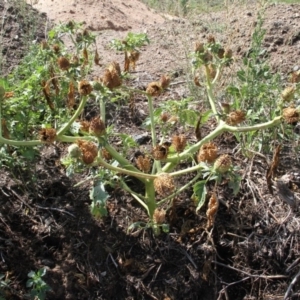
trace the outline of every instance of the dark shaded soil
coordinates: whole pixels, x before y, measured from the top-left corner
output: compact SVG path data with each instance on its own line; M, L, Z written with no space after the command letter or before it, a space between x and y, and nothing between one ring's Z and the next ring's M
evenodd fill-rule
M231 154L235 164L239 164L243 178L240 192L235 198L225 183L220 185L217 191L218 197L221 202L213 230L207 232L205 208L197 214L191 198L192 190L177 197L167 212L167 218L170 224L170 233L154 237L150 230L127 231L128 227L137 220L147 222L147 216L134 199L118 188L109 191L108 216L100 221L93 219L89 209L89 195L90 181L78 187L73 187L81 178L68 178L59 161L64 150L62 145L44 147L36 160L27 164L24 169L0 170L0 271L10 283L8 288L3 289L4 299L28 299L26 284L28 271L47 267L47 273L44 279L53 290L47 294L47 299L211 299L249 299L282 299L293 279L299 270L299 211L294 211L276 195L271 195L267 187L265 176L272 155L265 157L255 154L250 158L245 158L235 151L236 141L232 136L222 136L218 140L223 149ZM26 7L24 13L34 15L35 36L27 39L27 34L33 31L27 19L18 17L21 13L12 5L5 5L4 1L0 1L0 9L5 13L3 46L5 56L3 74L9 72L24 54L29 41L42 39L46 25L45 15L40 15ZM280 158L279 176L289 173L292 177L293 192L298 193L300 181L299 163L292 147L284 149ZM116 115L112 112L110 116L120 128L126 128L133 133L141 133L139 108L143 108L142 100L137 102L137 112L133 114L128 107L122 106ZM296 279L288 299L300 299L299 284ZM295 52L291 64L276 65L278 71L287 71L295 63ZM278 37L269 31L266 37L272 45L273 52ZM140 75L146 78L157 75L159 66ZM295 15L296 6L287 6L281 10L293 11L287 18ZM148 29L160 36L171 25L162 29ZM158 39L156 46L158 52L163 43L167 43L169 39ZM281 45L298 45L298 39L291 39ZM178 87L173 99L187 92ZM296 32L292 17L290 33ZM180 179L186 182L190 180L189 176ZM137 186L136 182L132 179L131 186ZM167 61L162 68L169 68ZM176 26L188 26L179 22ZM214 18L221 18L218 13ZM13 39L17 36L26 38Z

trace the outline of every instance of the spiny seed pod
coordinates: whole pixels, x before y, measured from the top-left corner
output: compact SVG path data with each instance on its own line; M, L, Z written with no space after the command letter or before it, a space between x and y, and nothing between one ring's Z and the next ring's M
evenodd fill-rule
M231 167L232 166L232 162L231 157L227 154L223 154L215 161L214 166L215 171L216 171L221 174L223 174L227 172Z
M4 95L4 99L12 98L14 96L14 92L12 91L8 92L5 92Z
M207 43L210 44L215 44L215 37L211 34L209 34L207 38Z
M283 109L283 113L282 115L284 119L286 122L287 123L292 125L296 125L299 120L299 113L296 109L292 107L288 107L288 108Z
M291 83L299 83L300 81L300 70L292 72L290 80Z
M224 58L225 50L224 48L219 48L218 51L217 55L219 59L223 59Z
M296 87L294 86L290 86L286 88L285 88L281 94L283 101L288 102L289 102L293 99L296 89Z
M161 116L160 117L161 121L164 123L166 123L170 117L170 115L166 112L162 112Z
M170 80L170 77L167 75L162 75L159 82L160 82L160 85L162 89L165 89L169 86L171 78Z
M203 53L204 51L204 44L200 42L196 42L195 44L194 51L198 53Z
M233 51L229 48L226 48L224 54L224 58L229 59L231 59L233 55Z
M172 137L172 143L176 151L176 152L181 153L184 149L185 148L187 143L185 135L181 134L182 135L176 135Z
M160 82L152 82L148 84L146 91L147 94L151 96L159 96L161 94L162 90L162 88Z
M93 90L92 85L88 82L89 81L83 80L78 83L78 91L80 95L85 96L89 95L92 91Z
M245 119L246 113L240 110L238 110L230 112L226 120L226 123L233 126L237 125L244 121L245 121Z
M138 60L140 56L140 52L135 50L132 51L127 54L129 62L132 68L132 70L135 70L136 64L136 63Z
M208 73L207 71L207 73L209 78L212 80L215 78L216 74L216 69L215 65L211 64L209 64L207 68Z
M156 160L165 160L167 158L169 149L168 146L164 145L158 145L154 147L152 151L153 158Z
M112 90L113 89L118 87L122 85L122 80L120 76L121 74L121 72L119 64L115 62L113 62L104 72L104 74L102 78L101 79L102 83L108 88Z
M57 61L58 65L61 70L68 70L70 66L70 64L69 60L65 57L59 57Z
M41 48L42 50L49 49L49 46L46 40L43 40L40 45L41 45Z
M97 146L92 142L89 141L79 140L78 139L77 143L82 153L82 158L83 162L87 164L91 164L97 156L98 152Z
M161 224L165 223L166 219L165 216L166 218L166 211L163 209L158 209L156 208L153 215L154 222L157 224Z
M54 44L53 46L53 50L57 55L60 51L60 46L58 44Z
M154 188L157 193L163 197L168 196L175 190L175 186L173 178L167 173L160 173L154 180Z
M81 155L82 154L80 149L78 145L77 144L73 144L69 146L68 149L69 156L73 158L79 158Z
M148 156L140 155L135 159L137 167L142 171L145 173L149 173L149 172L151 168L151 161L149 157Z
M104 148L101 150L101 156L107 161L111 160L112 158L111 154Z
M89 129L89 133L94 136L99 137L103 136L105 134L106 130L105 124L100 117L95 117L90 123Z
M56 130L53 128L44 128L39 131L40 139L40 140L45 143L53 143L55 141L56 137Z
M83 120L85 121L80 121L80 131L85 132L89 132L90 123L91 122L87 121Z
M217 146L212 142L210 142L201 146L201 147L197 156L197 159L198 163L202 162L206 162L211 163L215 161L218 155L218 153L217 155L218 150Z

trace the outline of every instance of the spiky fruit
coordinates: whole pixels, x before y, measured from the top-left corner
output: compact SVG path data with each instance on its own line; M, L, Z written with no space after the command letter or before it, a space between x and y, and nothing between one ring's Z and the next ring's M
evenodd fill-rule
M73 158L79 158L81 155L82 154L80 148L77 144L73 144L69 146L68 149L69 156Z
M85 96L89 95L93 90L92 86L88 81L84 80L83 80L78 83L78 91L80 95Z
M149 173L151 168L151 161L149 157L148 156L140 155L136 158L136 164L139 169L145 173Z
M162 210L156 208L153 215L154 222L157 224L161 224L165 223L166 219L165 221L166 211L164 209L160 209Z
M176 135L172 137L172 144L174 147L176 151L177 152L179 153L183 151L186 146L187 143L186 138L184 134L180 134L182 135Z
M101 150L101 154L104 159L108 161L112 159L112 157L110 153L104 148Z
M106 130L105 124L100 117L95 117L90 123L89 129L89 133L94 136L99 137L103 136L105 134Z
M57 61L58 65L61 70L68 70L70 66L70 64L69 60L65 57L59 57Z
M102 83L108 88L112 90L113 89L118 87L122 85L121 72L120 66L118 63L114 62L104 71L104 74L102 78L101 79Z
M164 197L168 196L175 190L175 186L173 178L167 173L160 173L154 180L154 188L156 192L160 195Z
M168 146L164 145L158 145L154 147L152 151L153 158L156 160L163 160L167 158L169 149Z
M98 149L96 145L93 142L81 140L78 140L77 143L82 153L82 159L85 164L89 164L93 163L98 153Z
M219 205L217 197L215 193L213 193L209 199L208 208L206 212L207 218L207 229L211 228L211 227L214 223L215 218L218 208Z
M281 94L282 98L284 102L289 102L293 99L296 89L296 87L294 86L290 86L286 88L285 88Z
M206 162L211 163L215 161L218 155L217 152L218 152L218 148L217 147L214 143L210 142L201 146L197 157L197 161L200 163L201 162Z
M238 110L230 112L226 120L226 123L230 125L235 126L239 124L245 120L246 113L244 111L240 110Z
M162 88L159 82L152 82L148 84L146 91L147 94L151 96L159 96L161 94L162 90Z
M80 121L80 131L85 132L89 132L90 122L88 121L82 120L84 121Z
M40 136L40 140L45 143L53 143L55 141L56 137L56 130L53 128L44 128L39 131Z
M286 123L294 125L295 124L299 121L299 114L298 110L292 107L288 107L288 108L283 109L283 113L282 115Z
M232 162L231 157L227 154L223 154L215 161L214 166L215 171L216 171L221 174L223 174L227 172L231 167L232 166Z
M171 80L169 76L167 75L162 75L159 82L162 89L166 89L169 85Z

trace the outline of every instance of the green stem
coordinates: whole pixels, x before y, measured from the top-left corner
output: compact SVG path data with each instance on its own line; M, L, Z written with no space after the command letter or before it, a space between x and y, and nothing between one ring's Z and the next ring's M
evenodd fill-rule
M152 96L151 96L147 94L148 103L149 107L149 113L150 117L151 129L152 142L153 148L157 145L157 141L156 137L155 126L154 113L153 100ZM158 173L161 172L161 162L157 160L155 160L155 165Z
M106 97L102 95L101 95L99 100L100 106L100 115L103 122L105 123L106 117L106 107L105 103Z
M151 221L153 221L153 215L155 210L157 206L157 204L155 200L155 192L154 187L153 180L147 180L145 181L146 197L146 204L148 208L148 214Z
M212 109L213 113L216 117L217 121L219 121L219 117L217 113L217 110L215 104L215 99L213 93L213 89L214 85L211 81L209 76L209 70L207 66L205 66L207 82L206 85L207 85L206 88L207 93L211 109ZM219 69L218 67L218 69L217 72Z
M68 123L63 126L59 131L58 129L57 136L58 136L62 135L65 131L66 132L73 123L78 117L84 108L87 101L87 96L82 96L82 97L81 101L76 111L72 117L68 122Z

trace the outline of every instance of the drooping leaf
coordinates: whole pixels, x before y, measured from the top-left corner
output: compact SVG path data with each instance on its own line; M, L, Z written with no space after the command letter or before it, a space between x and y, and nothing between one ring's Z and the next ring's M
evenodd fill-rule
M107 216L106 202L109 197L109 195L105 190L104 184L102 182L98 181L99 182L95 182L94 187L91 189L90 194L90 199L92 200L91 207L91 212L93 216L97 219L99 219L105 216Z
M203 180L198 182L193 186L193 190L194 192L192 198L195 202L196 206L197 204L196 212L198 212L205 203L207 192L206 185L205 187L206 182L207 181Z

